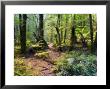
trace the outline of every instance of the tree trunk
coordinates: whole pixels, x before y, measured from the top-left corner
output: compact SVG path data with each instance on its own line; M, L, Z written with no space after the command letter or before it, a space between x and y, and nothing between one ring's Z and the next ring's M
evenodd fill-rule
M51 28L51 31L50 42L53 43L53 30Z
M60 33L60 37L61 43L62 45L63 37L63 30L61 26L62 26L62 15L60 15L59 19L59 23ZM61 27L61 28L60 29L60 27Z
M65 43L67 30L67 19L68 19L66 15L66 24L64 36L64 45Z
M25 14L24 13L22 17L21 13L19 16L20 24L20 39L21 49L21 53L25 53L26 49L26 23L27 15Z
M43 24L43 14L39 14L39 35L40 39L43 39L44 37Z
M97 31L96 33L94 43L94 51L98 50L97 49Z
M61 44L63 40L63 30L61 28L61 34L60 32L61 35L61 39L60 37L61 40Z
M56 29L58 37L58 46L61 46L61 41L60 37L59 28L57 26Z
M38 41L39 41L39 45L43 46L42 47L42 49L47 49L48 48L48 44L47 43L44 39L44 35L43 24L43 14L39 14L39 27L38 31L39 29L38 34L38 38L36 34L35 35Z
M17 42L16 35L16 28L14 24L14 46Z
M73 25L71 32L70 45L70 49L71 51L74 47L75 43L75 27Z
M55 36L56 44L58 44L58 39L56 38L58 38L57 35L58 34L53 35Z
M80 31L79 33L81 36L82 48L87 48L87 43L82 33Z
M61 39L60 26L60 17L61 19L60 14L58 14L57 17L57 26L55 27L57 34L57 36L55 37L58 37L58 44L57 44L58 46L58 50L61 51ZM57 42L57 40L56 38L56 44Z
M57 35L58 39L58 46L61 47L61 40L60 29L59 30L60 26L60 14L58 14L57 23L56 31L58 36Z
M94 49L93 48L93 29L92 20L92 16L93 15L89 14L90 26L90 31L91 43L91 53L92 53Z

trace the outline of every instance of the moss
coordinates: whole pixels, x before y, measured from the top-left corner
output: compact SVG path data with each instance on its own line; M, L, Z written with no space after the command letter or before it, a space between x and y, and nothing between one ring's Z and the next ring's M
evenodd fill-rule
M42 46L36 45L32 45L32 47L34 50L38 50L37 51L42 49Z
M26 67L23 59L15 59L14 64L14 75L16 76L20 76L23 75L21 76L26 75Z
M33 75L32 72L33 71L27 71L29 70L32 68L32 67L25 65L25 60L20 58L18 58L14 60L14 75L17 76L29 76ZM28 69L28 70L27 70L27 69Z
M47 52L42 52L40 53L36 53L34 56L38 58L44 58L42 59L47 58L49 57L49 53Z

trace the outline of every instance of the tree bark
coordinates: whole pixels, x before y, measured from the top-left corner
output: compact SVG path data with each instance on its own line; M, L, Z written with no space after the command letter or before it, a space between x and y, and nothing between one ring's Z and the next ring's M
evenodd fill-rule
M21 49L21 53L25 53L26 49L26 23L27 15L25 14L21 15L20 13L19 17L20 23L20 39Z
M59 28L57 26L56 29L58 37L58 46L61 46L61 41L60 37Z
M70 43L70 49L72 50L74 48L75 42L75 27L73 26L71 30L71 34Z
M80 31L79 33L81 36L82 47L85 48L87 47L87 43L82 33Z
M97 49L97 31L96 33L94 43L94 51L98 50Z
M57 24L55 28L57 33L57 34L58 35L54 36L58 38L58 43L57 46L58 44L58 50L61 51L62 51L61 48L61 36L60 23L60 17L61 19L60 14L58 14L57 17ZM57 43L57 39L56 38L56 43Z
M62 15L60 15L59 19L59 23L60 35L61 45L63 40L63 35L62 22ZM60 27L61 27L61 28L60 29Z
M74 22L75 18L75 14L74 16L73 21L72 25L73 24L71 31L71 35L70 42L70 50L74 49L75 47L76 40L75 27L75 23Z
M90 31L91 43L91 54L94 50L93 45L93 27L92 20L92 16L93 15L89 14L90 26Z
M64 36L64 45L65 43L67 30L67 19L68 19L66 15L66 24Z
M43 14L39 14L39 35L40 39L43 39L44 35L43 26Z
M47 43L44 39L44 35L43 24L43 14L39 14L39 27L38 31L39 29L38 34L38 38L36 34L36 37L39 42L39 46L41 44L43 45L41 45L43 49L47 49L48 48L48 44Z
M57 25L56 29L58 40L58 46L61 47L61 39L60 28L59 30L60 26L60 14L58 14L57 21Z
M51 29L50 41L52 44L53 40L53 30Z

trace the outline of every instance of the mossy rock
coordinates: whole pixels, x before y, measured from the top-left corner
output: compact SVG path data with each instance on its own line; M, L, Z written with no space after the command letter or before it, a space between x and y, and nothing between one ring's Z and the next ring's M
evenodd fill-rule
M32 48L35 50L41 50L42 48L42 46L36 45L32 45Z
M43 59L49 58L49 53L47 52L42 52L40 53L36 53L34 56L37 58L42 58L40 59L44 58Z

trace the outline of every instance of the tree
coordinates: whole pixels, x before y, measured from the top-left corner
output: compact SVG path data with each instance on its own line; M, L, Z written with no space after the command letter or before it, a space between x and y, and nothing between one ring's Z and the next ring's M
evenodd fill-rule
M60 35L61 43L62 45L63 37L63 22L62 24L63 20L63 15L60 15L59 21L60 20L59 24L60 26L59 25L60 31Z
M96 33L94 43L94 51L98 50L97 49L97 31Z
M90 13L89 15L90 27L90 32L91 44L91 52L95 51L94 50L93 45L94 47L93 42L93 28L92 19L92 15Z
M71 31L70 35L71 33L70 44L70 50L71 50L75 47L76 39L75 28L76 30L75 25L75 21L74 23L75 18L75 14L72 22L72 27Z
M43 49L48 48L47 42L44 40L44 36L43 23L43 14L39 14L39 27L37 32L37 36L35 32L33 34L34 36L37 41L38 43L39 41L39 45L41 45Z
M43 24L43 14L39 14L39 35L40 39L43 39L44 35Z
M60 52L61 50L61 40L60 29L59 30L60 26L60 14L58 14L57 17L57 24L56 29L58 40L58 44Z
M25 53L26 49L26 23L27 15L26 14L22 14L24 15L19 14L20 26L19 24L20 32L20 41L21 49L21 53Z
M87 43L82 33L80 31L79 33L81 36L82 47L85 48L87 47Z
M74 24L71 30L71 34L70 43L70 49L72 50L74 48L75 40L74 42L75 38L75 29Z
M52 44L53 40L53 33L54 35L52 28L50 34L51 34L50 37L50 41Z
M66 14L66 24L65 22L66 26L65 24L66 28L65 26L64 38L64 45L65 43L65 42L67 34L67 26L68 18Z

